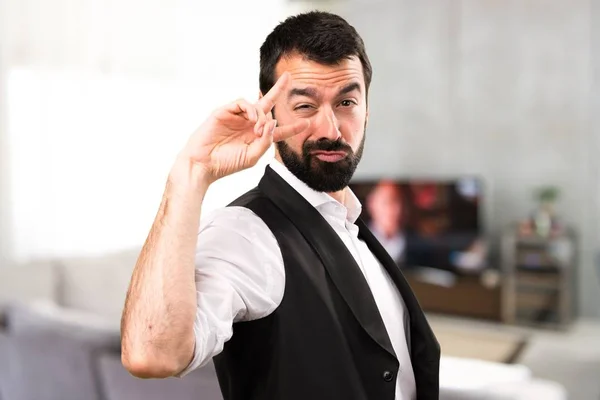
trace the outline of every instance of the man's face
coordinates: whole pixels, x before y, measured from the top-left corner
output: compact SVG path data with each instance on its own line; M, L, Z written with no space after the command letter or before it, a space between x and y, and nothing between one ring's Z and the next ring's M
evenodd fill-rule
M280 126L294 123L299 119L310 119L310 128L298 135L276 144L276 157L296 176L314 190L331 193L344 189L350 181L362 156L364 146L367 117L366 91L361 63L358 58L347 59L334 66L328 66L305 60L300 54L280 59L276 69L276 79L288 70L291 79L286 91L280 98L274 108L274 116Z

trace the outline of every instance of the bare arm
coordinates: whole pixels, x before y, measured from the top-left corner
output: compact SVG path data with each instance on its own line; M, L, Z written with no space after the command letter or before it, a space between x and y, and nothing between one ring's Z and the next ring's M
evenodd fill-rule
M125 305L122 321L122 362L131 373L139 377L165 377L174 375L185 367L191 359L194 351L194 339L193 328L196 306L196 296L194 280L194 258L202 200L210 183L199 172L181 161L170 174L159 210L134 270Z
M281 140L302 132L309 127L308 121L299 121L295 124L276 128L276 123L269 113L290 77L285 73L267 94L256 105L240 100L218 109L208 118L192 136L175 163L169 177L159 210L133 272L122 318L122 362L126 369L135 376L150 378L162 378L176 375L190 363L193 357L195 343L194 326L197 304L196 300L194 255L196 247L203 244L197 242L202 202L210 184L220 178L255 165L274 141Z

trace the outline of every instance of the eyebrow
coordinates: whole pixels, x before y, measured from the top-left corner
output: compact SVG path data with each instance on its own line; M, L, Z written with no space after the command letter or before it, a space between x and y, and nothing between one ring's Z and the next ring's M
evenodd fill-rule
M313 99L318 97L316 90L312 88L295 88L291 89L288 95L288 100L296 96L302 96L306 97L313 98Z
M319 97L317 91L313 88L307 87L309 88L295 88L291 89L288 95L288 100L296 96L302 96L311 98L315 99ZM352 82L343 87L338 93L336 97L338 97L356 90L360 92L362 88L358 82Z
M361 87L359 83L357 82L353 82L351 83L350 83L344 87L339 91L338 96L350 93L351 92L356 90L359 92L361 91Z

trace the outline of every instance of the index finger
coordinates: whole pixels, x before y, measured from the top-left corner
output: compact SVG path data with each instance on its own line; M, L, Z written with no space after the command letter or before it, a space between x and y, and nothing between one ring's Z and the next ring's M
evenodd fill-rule
M265 114L270 112L275 105L276 101L283 92L287 85L289 81L289 73L285 71L282 75L268 92L259 100L258 104L263 110Z

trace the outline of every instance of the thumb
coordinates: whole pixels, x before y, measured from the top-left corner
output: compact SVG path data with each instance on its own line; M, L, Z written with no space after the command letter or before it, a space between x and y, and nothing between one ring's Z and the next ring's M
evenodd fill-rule
M262 135L251 143L248 148L248 158L250 162L254 165L265 153L273 143L273 135L277 124L277 120L269 120L264 126L263 130Z

